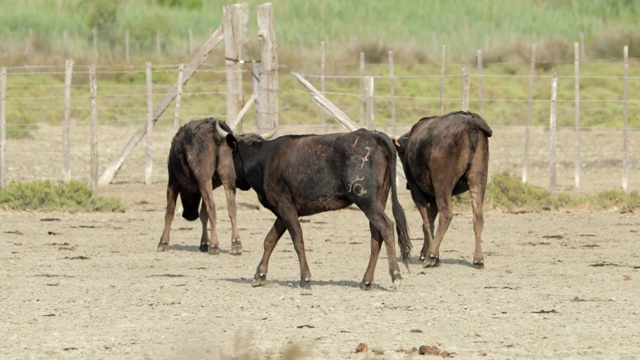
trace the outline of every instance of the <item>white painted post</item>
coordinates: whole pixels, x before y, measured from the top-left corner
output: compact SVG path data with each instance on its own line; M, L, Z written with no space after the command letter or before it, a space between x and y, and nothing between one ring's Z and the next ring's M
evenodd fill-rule
M153 157L152 159L153 151L153 110L152 87L152 66L150 62L146 62L146 77L147 99L146 135L146 143L145 152L146 156L145 179L145 185L150 185L152 182L151 175L152 177Z
M581 165L580 156L580 96L580 54L579 43L576 42L574 45L574 56L575 100L575 172L574 176L575 182L575 186L577 189L580 185L580 169Z
M557 100L558 78L556 70L553 70L552 79L551 104L550 109L550 186L549 190L552 197L557 197L556 178L556 140L557 118Z
M98 165L99 167L98 158L98 121L97 98L97 90L96 71L95 64L91 64L89 68L90 96L91 102L90 138L90 150L91 164L90 168L91 186L93 196L98 196Z
M629 61L628 46L624 46L623 50L624 62L623 94L623 119L624 123L623 128L623 159L622 163L623 167L622 186L623 190L627 192L628 186L628 171L629 167L628 152L628 87L628 75Z
M63 133L63 177L64 183L69 183L71 179L70 152L69 132L71 115L71 91L73 67L73 60L66 60L65 73L64 109L64 115L62 127Z

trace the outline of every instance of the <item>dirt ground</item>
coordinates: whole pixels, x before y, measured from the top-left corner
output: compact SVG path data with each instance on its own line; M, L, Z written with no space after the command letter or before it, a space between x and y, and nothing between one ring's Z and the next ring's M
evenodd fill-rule
M300 290L297 258L288 235L281 240L271 258L267 286L253 289L251 281L262 252L262 241L275 217L258 206L254 192L239 192L239 225L244 247L242 256L230 256L230 232L223 191L215 191L222 253L214 257L198 252L200 224L177 217L173 227L170 252L156 253L163 222L167 141L159 135L153 185L142 185L144 156L134 154L114 183L101 189L101 194L121 197L129 207L125 213L53 213L0 211L0 359L233 359L292 358L299 352L313 359L404 359L421 357L413 348L436 346L441 354L461 359L549 359L567 358L636 359L640 353L640 245L640 214L615 211L556 211L516 214L486 209L484 234L485 270L471 268L473 234L469 209L459 209L443 242L440 268L423 269L416 258L421 245L420 219L403 184L399 193L409 221L414 248L412 263L399 292L392 289L385 251L379 260L373 290L365 292L358 288L369 257L368 225L361 211L347 209L304 218L303 229L312 279L312 290ZM26 179L59 174L59 162L11 155L8 165L10 177ZM509 168L518 169L519 156L500 156L511 145L497 141L492 144L492 173ZM102 148L106 158L113 158L132 132L115 133L114 146ZM30 141L8 143L8 150L41 146ZM620 178L609 169L599 166L600 181L608 185L606 176ZM537 166L531 174L544 179L545 166ZM354 353L360 342L368 346L366 353ZM566 170L563 180L570 188L572 172ZM71 156L81 156L82 148Z

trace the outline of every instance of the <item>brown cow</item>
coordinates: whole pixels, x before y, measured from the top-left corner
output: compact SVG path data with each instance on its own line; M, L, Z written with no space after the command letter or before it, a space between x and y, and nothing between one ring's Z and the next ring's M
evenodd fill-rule
M170 229L174 216L178 194L180 195L183 208L182 216L189 221L193 221L199 217L202 224L202 234L199 250L211 254L218 254L219 244L216 232L216 222L215 205L213 199L213 190L223 184L226 194L228 211L232 229L230 254L239 255L242 251L242 246L236 224L236 205L235 201L236 177L231 150L227 145L220 146L222 139L217 133L215 124L219 123L221 127L231 132L230 128L223 122L212 118L192 121L181 127L173 138L168 159L168 183L166 195L167 201L164 229L157 250L162 251L168 250L170 237ZM211 231L210 238L207 232L207 221L211 222ZM202 199L202 207L198 215L198 208Z
M492 131L488 124L478 115L467 111L460 111L437 117L426 117L421 119L411 128L410 132L402 136L395 142L407 179L407 186L423 220L424 241L420 256L424 267L433 267L439 263L439 248L453 216L450 200L453 196L469 190L471 194L475 237L475 248L473 265L480 268L484 266L481 237L484 222L482 209L487 182L489 153L488 137L492 136ZM434 221L439 212L440 216L438 227L434 237Z

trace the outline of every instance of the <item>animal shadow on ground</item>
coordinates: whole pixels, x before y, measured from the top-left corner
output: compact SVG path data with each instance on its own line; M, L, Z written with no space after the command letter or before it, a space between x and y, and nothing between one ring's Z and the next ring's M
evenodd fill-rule
M192 245L174 244L170 244L169 246L169 250L172 251L179 251L196 252L200 253L199 245ZM218 250L220 254L230 254L229 250L225 249L220 249ZM203 252L204 255L209 255L205 252Z
M319 280L315 280L311 279L311 291L314 287L331 286L338 286L348 288L353 288L359 290L360 282L352 281ZM259 287L284 287L300 289L299 284L299 279L283 280L271 280L267 279L264 285ZM249 285L253 284L253 278L220 278L219 280L235 283L241 283ZM373 283L371 286L370 290L376 290L394 292L393 288L383 286Z
M465 259L457 258L440 258L439 261L438 265L435 267L439 267L443 265L458 265L470 267L474 267L472 263L469 261ZM422 270L422 261L418 258L420 257L413 257L410 262L410 265L415 266L419 266Z

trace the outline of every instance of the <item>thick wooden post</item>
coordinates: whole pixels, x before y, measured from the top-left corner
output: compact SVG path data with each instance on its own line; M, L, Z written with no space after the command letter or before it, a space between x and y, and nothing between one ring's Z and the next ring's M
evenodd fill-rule
M373 130L374 128L374 78L371 76L366 76L364 79L364 89L366 101L365 100L366 106L366 111L367 125L368 129Z
M260 91L259 95L258 132L262 133L270 130L277 126L278 122L278 96L279 92L278 83L278 57L277 53L278 45L276 39L274 16L273 7L271 3L265 3L257 7L258 17L258 37L261 53Z
M244 41L241 26L244 22L242 18L248 16L248 3L236 4L223 7L223 26L225 46L225 62L227 93L227 122L235 118L243 105L242 78L242 64L241 66L243 43ZM242 132L242 123L239 123L236 131Z
M184 71L184 65L181 63L178 68L178 78L176 84L178 85L177 90L175 102L174 119L173 126L174 134L177 132L180 126L180 108L182 92L183 75Z

